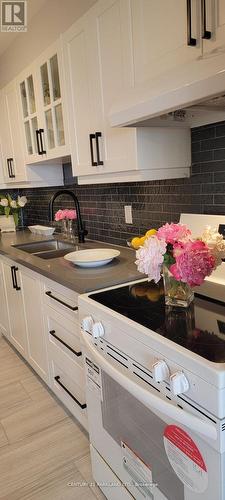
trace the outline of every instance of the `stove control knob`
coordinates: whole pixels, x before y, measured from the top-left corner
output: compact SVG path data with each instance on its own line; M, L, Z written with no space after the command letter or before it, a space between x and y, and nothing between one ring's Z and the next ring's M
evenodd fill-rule
M92 329L94 322L91 316L86 316L88 317L84 317L82 321L82 329L87 332L91 333L92 331Z
M170 384L171 392L175 395L183 394L183 393L187 392L189 388L189 384L188 380L185 375L182 371L180 371L173 373L170 377Z
M170 373L169 374L169 369L165 361L163 360L159 360L155 362L152 367L153 371L153 377L156 382L161 382L165 380L169 379Z
M101 322L95 322L92 327L92 336L95 338L103 337L105 333L104 327L103 326Z

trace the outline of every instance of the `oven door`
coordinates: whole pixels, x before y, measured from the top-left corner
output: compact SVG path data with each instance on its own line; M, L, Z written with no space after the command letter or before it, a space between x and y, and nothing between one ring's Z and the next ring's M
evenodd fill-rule
M210 446L210 441L218 439L215 426L210 420L202 419L177 407L158 395L156 390L148 386L147 390L138 381L133 379L129 371L108 360L95 346L90 335L82 331L82 338L84 346L87 384L87 397L90 438L92 444L132 495L135 499L174 500L212 500L225 500L222 483L223 456ZM118 499L123 497L118 494Z

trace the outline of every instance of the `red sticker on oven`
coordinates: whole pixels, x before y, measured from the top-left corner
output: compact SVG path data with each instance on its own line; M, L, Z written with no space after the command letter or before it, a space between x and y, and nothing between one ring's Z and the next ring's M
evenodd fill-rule
M208 483L208 475L206 466L203 458L197 446L189 435L183 430L177 426L173 425L168 425L164 431L164 444L167 456L170 463L175 472L184 485L193 491L198 493L202 493L206 490Z

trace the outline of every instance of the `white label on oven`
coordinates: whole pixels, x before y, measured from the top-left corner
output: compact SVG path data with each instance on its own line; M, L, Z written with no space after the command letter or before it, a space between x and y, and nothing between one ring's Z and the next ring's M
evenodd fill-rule
M135 486L140 493L141 494L140 498L146 498L154 500L154 496L153 493L154 485L152 481L152 472L150 466L144 463L143 461L125 442L121 441L122 458L123 466L126 471L130 477L130 482L124 485L130 486Z
M208 483L208 475L206 466L203 458L197 446L189 435L181 428L175 425L168 425L164 431L164 445L168 459L175 472L184 485L194 492L201 493L206 490Z
M85 366L86 376L87 386L91 391L95 391L100 397L102 401L102 395L102 383L101 370L99 366L98 366L87 357L85 357Z

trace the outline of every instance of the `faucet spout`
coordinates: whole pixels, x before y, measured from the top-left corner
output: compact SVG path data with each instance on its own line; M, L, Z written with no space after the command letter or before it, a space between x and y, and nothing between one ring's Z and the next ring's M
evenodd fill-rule
M56 199L60 196L65 194L69 196L73 199L77 215L77 224L78 236L78 240L81 244L85 242L85 237L88 233L86 229L82 220L78 198L76 196L72 191L68 190L60 190L56 192L55 192L53 196L51 198L49 204L49 220L52 221L54 220L54 203Z

